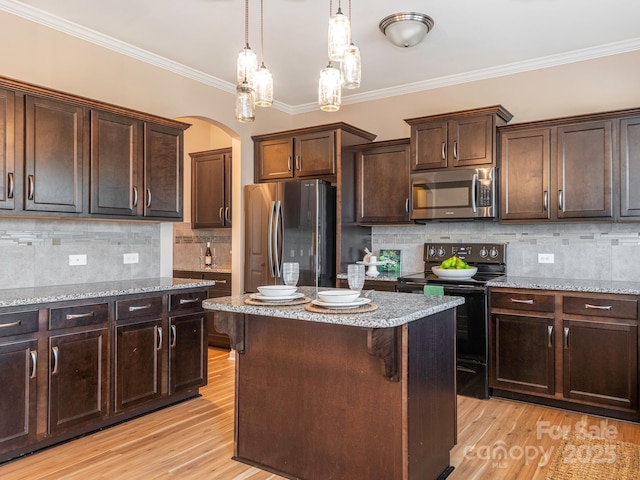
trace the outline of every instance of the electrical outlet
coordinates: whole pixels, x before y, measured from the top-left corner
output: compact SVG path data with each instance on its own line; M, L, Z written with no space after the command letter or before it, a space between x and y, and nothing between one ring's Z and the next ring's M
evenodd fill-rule
M72 266L78 266L87 265L87 255L85 254L81 254L77 255L69 255L69 265Z
M123 263L126 264L132 264L139 263L139 254L137 253L129 253L123 255Z
M553 264L554 262L554 254L550 254L548 253L544 254L539 252L538 257L538 263L544 263Z

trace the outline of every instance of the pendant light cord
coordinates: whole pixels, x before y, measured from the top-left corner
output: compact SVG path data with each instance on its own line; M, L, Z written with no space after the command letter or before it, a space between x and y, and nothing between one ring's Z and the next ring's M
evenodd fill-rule
M261 0L261 6L260 4L261 14L261 64L264 68L264 23L263 6L264 0Z
M249 49L248 38L248 26L249 6L249 0L245 0L245 49Z

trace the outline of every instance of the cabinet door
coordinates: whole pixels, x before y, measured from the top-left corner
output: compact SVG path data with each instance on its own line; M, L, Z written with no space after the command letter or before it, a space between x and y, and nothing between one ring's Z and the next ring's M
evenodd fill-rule
M170 377L169 392L173 394L184 390L195 389L206 384L207 378L207 341L206 334L207 330L205 312L195 314L170 317Z
M10 210L14 209L16 192L21 195L22 189L17 187L16 183L15 168L15 147L14 143L15 129L15 96L12 91L0 89L0 209L6 209Z
M358 163L358 214L357 222L362 223L410 223L409 205L410 191L410 145L406 145L388 146L363 151L359 154Z
M0 454L27 444L35 440L36 430L36 399L37 341L32 340L0 345L0 382L2 389L0 396Z
M293 178L294 174L293 165L293 138L289 137L256 142L255 147L255 161L256 181L265 181L281 179Z
M557 214L558 218L604 218L612 216L612 122L608 121L596 122L559 127L557 131L557 147L558 205Z
M142 184L141 180L142 164L142 122L128 117L101 112L95 110L91 111L91 150L90 213L130 216L138 215L143 210L137 206L142 204Z
M621 161L621 186L620 190L621 200L621 217L640 217L640 188L637 186L640 185L640 117L622 120L620 124L621 145L620 149Z
M148 217L181 219L183 210L183 184L182 154L183 150L183 131L178 129L149 123L145 123L144 176L145 193L144 197L144 215Z
M26 125L26 140L25 157L26 189L25 210L82 213L83 171L83 157L85 145L85 112L82 107L53 100L27 96L25 117Z
M295 169L295 177L308 178L316 178L320 176L331 175L336 174L335 131L331 131L305 134L294 137Z
M411 159L412 157L411 170L422 170L443 168L447 167L447 121L441 121L417 125L412 125Z
M192 228L213 228L226 226L225 219L226 208L225 175L225 164L226 157L225 153L212 153L205 155L192 155L192 193L191 216Z
M501 219L506 220L549 219L550 215L549 201L550 175L550 129L539 129L527 131L508 132L501 135L501 203L500 207Z
M638 407L638 366L637 362L638 332L637 324L620 322L598 322L564 319L563 324L563 348L564 376L563 389L565 397L597 404L636 411Z
M108 329L100 329L76 334L56 335L50 337L49 380L49 433L55 433L103 418L107 414L108 396Z
M152 319L125 325L116 325L115 348L115 411L120 412L127 409L158 398L162 395L162 360L167 357L161 353L166 349L161 319Z
M490 386L495 388L530 393L540 393L553 395L555 386L554 379L554 361L553 334L554 318L549 318L514 315L491 314L492 337L493 343L491 350L490 369Z
M493 164L493 160L494 128L491 114L484 116L465 118L449 122L448 129L449 165L455 167L466 167L482 165L489 165Z

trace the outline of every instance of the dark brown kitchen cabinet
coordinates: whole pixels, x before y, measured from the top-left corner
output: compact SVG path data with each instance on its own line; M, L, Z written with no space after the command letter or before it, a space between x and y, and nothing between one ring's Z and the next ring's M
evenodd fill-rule
M144 133L144 217L181 219L183 204L182 198L183 192L182 180L183 176L183 129L145 122Z
M170 360L169 391L171 395L185 390L195 389L206 384L207 376L207 333L206 316L203 312L186 315L173 316L169 318L170 328L169 338Z
M490 288L490 382L494 395L512 397L635 421L640 420L640 409L638 399L638 296L631 295L497 288Z
M496 127L506 124L513 116L501 106L483 108L404 120L411 126L411 171L496 165Z
M375 142L355 148L357 156L356 172L357 222L361 224L394 224L411 223L409 209L409 200L411 192L410 175L410 150L409 139L401 139L382 142Z
M24 206L25 210L32 211L75 213L83 213L83 167L87 152L89 127L85 122L86 112L84 107L62 101L27 95L25 101L25 182L26 186Z
M98 421L105 417L108 411L108 365L109 343L108 329L100 328L79 333L61 334L52 335L49 340L50 349L49 358L49 434L55 434L73 428Z
M141 216L143 199L142 180L142 166L143 154L142 131L143 123L139 120L121 115L91 110L90 210L90 214L99 214L125 216Z
M640 116L628 118L623 118L620 123L620 159L621 163L620 170L620 215L622 219L636 219L640 218L640 188L637 187L640 183Z
M22 189L17 182L21 177L16 173L15 152L15 94L10 90L0 89L0 196L0 210L13 210L15 206L15 201L17 193L21 198Z
M230 148L190 153L192 162L191 197L191 228L210 228L231 227L231 174L232 152Z

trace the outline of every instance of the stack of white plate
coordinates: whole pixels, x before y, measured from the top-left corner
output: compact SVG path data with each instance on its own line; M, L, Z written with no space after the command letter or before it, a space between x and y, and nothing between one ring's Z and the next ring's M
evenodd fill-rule
M259 293L250 294L250 298L251 298L267 302L284 302L298 299L304 297L304 293L297 292L297 286L281 285L258 286Z
M361 298L359 290L337 289L318 291L318 299L311 302L313 304L321 307L335 309L346 309L359 307L367 304L371 302L371 299L367 298Z

